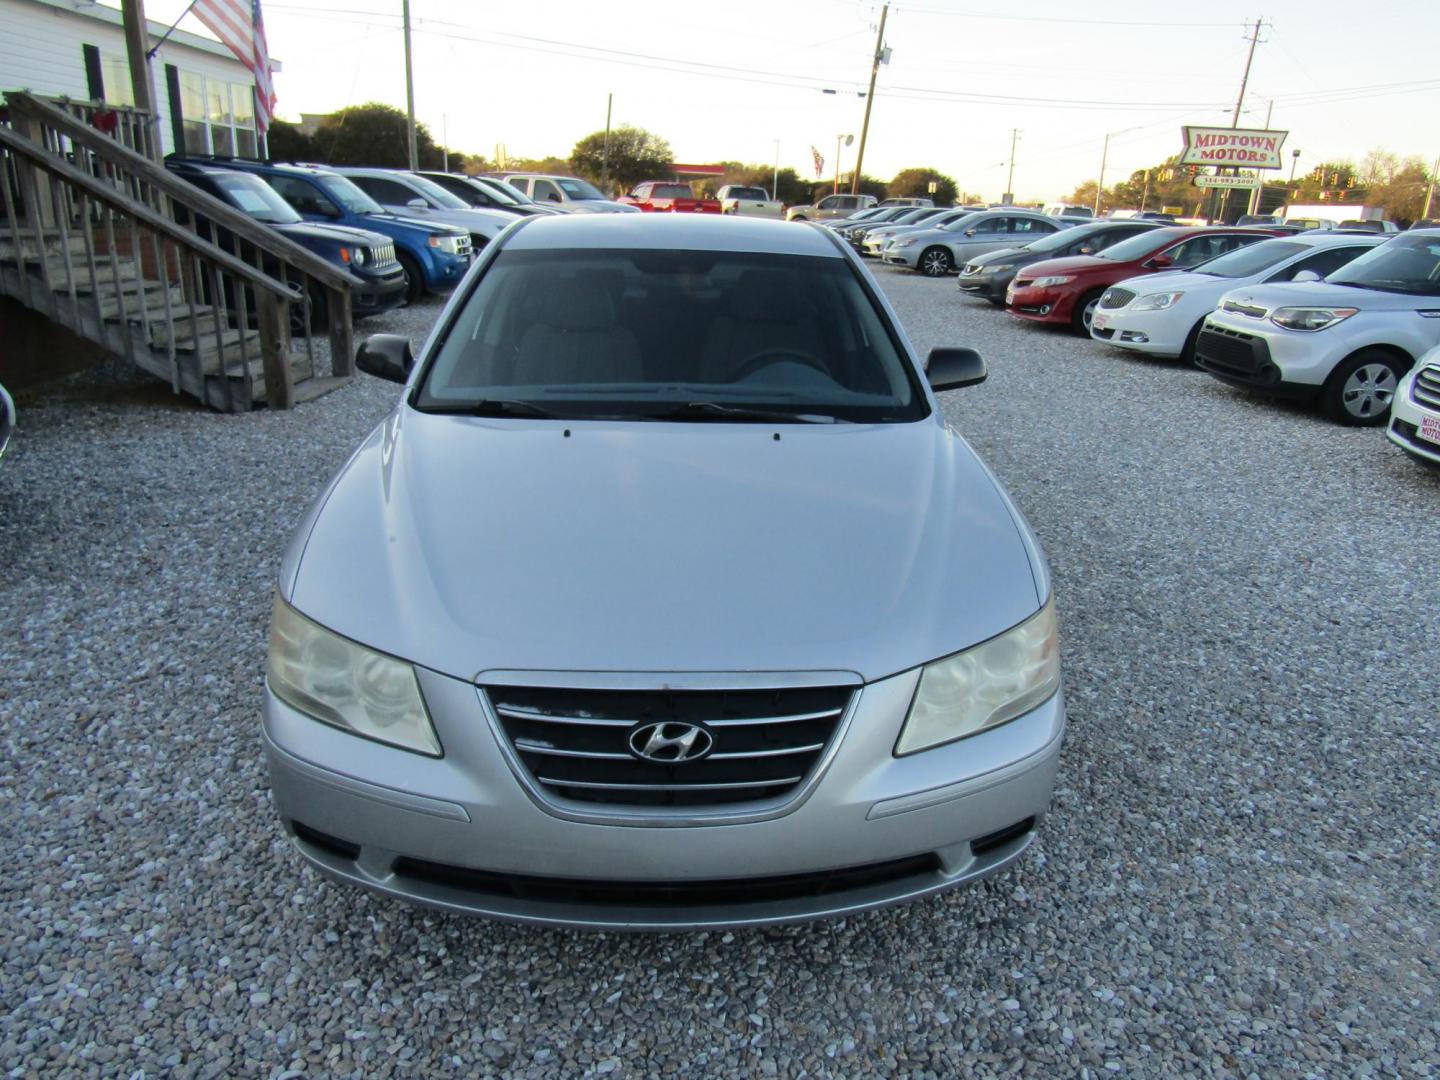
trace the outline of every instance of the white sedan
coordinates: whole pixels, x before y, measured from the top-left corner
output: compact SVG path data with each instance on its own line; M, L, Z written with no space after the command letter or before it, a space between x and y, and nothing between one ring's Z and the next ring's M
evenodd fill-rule
M1224 294L1237 287L1263 283L1318 280L1386 239L1381 235L1335 232L1313 232L1264 241L1228 252L1191 269L1150 274L1116 283L1102 295L1091 326L1091 337L1119 347L1163 357L1191 360L1199 330Z
M1399 383L1391 408L1391 417L1387 433L1390 440L1419 460L1440 466L1440 347L1423 356L1412 371Z

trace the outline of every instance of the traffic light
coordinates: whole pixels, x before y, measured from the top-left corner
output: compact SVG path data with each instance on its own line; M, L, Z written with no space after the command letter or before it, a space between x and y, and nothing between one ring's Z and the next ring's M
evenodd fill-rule
M1353 176L1346 179L1345 187L1348 189L1353 189L1355 186L1355 181Z

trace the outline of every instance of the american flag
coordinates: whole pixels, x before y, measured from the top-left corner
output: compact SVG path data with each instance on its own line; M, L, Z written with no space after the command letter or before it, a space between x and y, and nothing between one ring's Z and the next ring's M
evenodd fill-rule
M811 149L815 172L816 178L822 177L824 165L824 159L816 147L812 145Z
M261 136L265 133L274 115L276 102L271 75L271 68L259 0L196 0L191 10L251 71L255 81L256 127Z

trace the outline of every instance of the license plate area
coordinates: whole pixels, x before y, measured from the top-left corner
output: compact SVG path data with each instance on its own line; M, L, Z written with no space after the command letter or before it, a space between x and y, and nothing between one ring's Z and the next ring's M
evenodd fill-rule
M1417 430L1419 437L1440 447L1440 416L1425 415L1421 417Z

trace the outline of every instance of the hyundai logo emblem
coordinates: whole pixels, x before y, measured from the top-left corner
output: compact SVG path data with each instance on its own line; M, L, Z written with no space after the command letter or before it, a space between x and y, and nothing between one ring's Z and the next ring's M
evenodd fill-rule
M633 729L628 739L631 752L641 759L662 764L684 763L699 760L710 753L714 744L713 736L703 727L695 724L668 721L646 724Z

